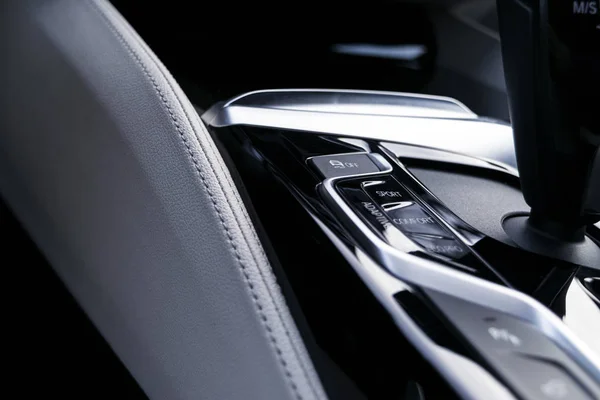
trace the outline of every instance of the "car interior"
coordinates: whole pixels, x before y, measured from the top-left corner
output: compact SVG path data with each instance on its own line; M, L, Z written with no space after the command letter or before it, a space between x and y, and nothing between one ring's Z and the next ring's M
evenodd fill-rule
M100 0L4 0L0 1L0 229L4 253L7 396L22 398L227 399L561 400L600 400L600 3L596 0L379 0L372 2L227 2Z

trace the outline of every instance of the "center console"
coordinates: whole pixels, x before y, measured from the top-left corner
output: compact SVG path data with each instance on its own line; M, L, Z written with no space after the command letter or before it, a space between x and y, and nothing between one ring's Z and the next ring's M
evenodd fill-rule
M498 0L498 15L511 125L479 117L459 102L447 98L396 93L320 90L274 90L249 93L211 107L202 117L234 171L277 272L284 293L303 329L303 336L330 398L421 399L600 399L600 128L598 115L600 100L600 24L597 1L527 0Z
M511 126L476 116L463 105L449 98L395 93L319 90L277 90L252 92L214 106L202 116L236 176L258 229L297 319L305 322L303 334L314 360L327 359L316 363L329 396L337 398L600 399L600 257L592 251L575 260L535 251L517 243L505 225L506 219L529 215L530 207L522 197ZM600 242L600 226L591 221L585 227L585 240L597 247ZM600 182L595 169L589 182ZM590 194L590 209L596 204Z

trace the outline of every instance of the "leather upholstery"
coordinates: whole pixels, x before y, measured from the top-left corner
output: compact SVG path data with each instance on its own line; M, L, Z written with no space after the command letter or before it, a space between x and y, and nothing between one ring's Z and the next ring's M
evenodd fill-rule
M0 4L0 80L0 191L74 296L151 399L286 399L303 400L324 398L324 393L257 236L224 163L197 114L167 70L112 6L103 0L9 0Z

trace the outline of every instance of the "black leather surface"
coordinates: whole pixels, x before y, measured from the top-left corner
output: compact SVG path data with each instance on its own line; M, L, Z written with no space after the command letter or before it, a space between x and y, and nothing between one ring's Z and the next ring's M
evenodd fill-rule
M324 398L323 391L243 205L217 149L188 100L168 72L115 10L106 1L52 0L3 1L0 7L0 80L0 191L74 296L151 399L303 399Z

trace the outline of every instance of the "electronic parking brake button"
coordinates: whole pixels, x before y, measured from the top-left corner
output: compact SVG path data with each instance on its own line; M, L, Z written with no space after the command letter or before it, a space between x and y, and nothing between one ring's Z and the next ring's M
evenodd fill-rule
M554 343L534 327L526 322L511 316L459 298L435 291L426 291L431 299L457 328L478 350L494 359L497 353L518 352L535 357L554 358L559 357L561 353Z
M312 157L307 160L309 164L314 168L325 178L349 176L381 172L387 169L384 164L385 160L377 159L377 164L368 154L362 153L349 153L345 154L328 155Z
M574 400L594 398L587 393L589 386L582 386L583 382L591 382L573 361L550 339L533 325L507 314L443 293L431 290L425 290L427 295L446 317L449 322L456 328L484 359L496 369L524 399Z
M391 224L385 215L367 195L365 192L358 187L347 187L342 184L338 186L338 188L342 194L356 212L363 217L382 238L385 238L385 233L391 226Z

